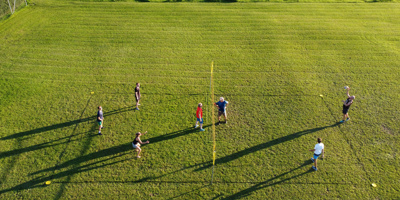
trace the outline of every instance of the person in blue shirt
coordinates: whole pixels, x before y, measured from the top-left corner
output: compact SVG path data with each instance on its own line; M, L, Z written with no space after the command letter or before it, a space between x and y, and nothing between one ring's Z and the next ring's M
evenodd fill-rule
M228 101L225 101L223 97L220 97L220 101L216 102L215 105L215 106L219 108L218 113L218 118L219 122L217 123L220 123L221 115L224 115L225 119L225 123L227 123L227 117L226 110L228 103Z

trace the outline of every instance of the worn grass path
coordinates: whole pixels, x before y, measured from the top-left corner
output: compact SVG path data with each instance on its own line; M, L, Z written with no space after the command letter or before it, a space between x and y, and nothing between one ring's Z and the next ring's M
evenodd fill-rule
M9 18L0 22L0 172L0 199L112 199L152 198L169 199L309 199L313 198L334 199L395 199L400 197L399 169L400 67L400 4L285 4L263 3L231 4L195 3L143 3L124 2L112 3L47 1L38 1ZM228 110L229 123L216 126L217 155L213 186L209 184L211 177L212 155L211 118L209 84L211 60L215 62L214 71L215 95L224 97L230 102ZM319 162L319 171L311 172L310 150L315 145L317 137L323 137L326 148L326 159ZM350 110L351 121L338 125L341 115L341 100L345 99L344 85L349 85L356 99ZM146 130L150 133L141 138L151 143L143 146L142 158L137 160L130 144L136 132ZM192 129L196 106L200 102L205 104L206 133ZM101 137L96 135L95 114L99 105L103 106L105 117L105 128ZM141 82L143 97L140 111L133 111L135 82ZM45 181L52 181L52 185L44 186ZM378 187L372 188L370 183L376 183Z

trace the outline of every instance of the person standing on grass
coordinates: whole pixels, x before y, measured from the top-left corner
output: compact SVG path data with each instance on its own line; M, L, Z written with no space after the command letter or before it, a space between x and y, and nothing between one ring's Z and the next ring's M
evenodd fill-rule
M228 101L225 101L223 97L220 97L220 101L216 102L215 105L215 106L219 108L218 115L218 124L220 123L221 115L224 115L225 121L226 124L227 122L227 117L226 110L228 103Z
M322 139L320 138L317 139L318 144L315 145L314 149L312 149L308 150L314 152L313 158L311 158L311 160L314 164L316 166L312 166L312 167L316 172L317 170L317 162L318 158L322 153L322 158L324 158L324 144L322 143Z
M200 124L200 131L206 131L203 128L203 118L202 103L199 103L198 106L196 113L197 121L196 119L195 127L193 128L197 128L198 126L198 121Z
M100 105L98 108L97 117L97 121L99 126L99 130L98 135L102 135L101 133L101 129L105 128L103 126L103 118L104 120L102 108Z
M350 96L349 93L350 87L345 88L347 89L347 97L348 97L347 99L342 101L343 103L343 109L342 114L343 112L343 119L339 122L342 123L346 121L350 120L348 112L350 107L353 102L353 101L355 98L355 96Z
M138 158L140 158L141 148L140 149L141 144L148 144L149 142L150 141L143 142L140 140L140 136L146 134L147 132L146 130L146 132L142 134L143 133L139 133L141 132L136 133L136 137L135 138L132 142L132 145L134 149L138 152L137 157Z
M140 90L140 83L136 83L135 91L136 105L136 110L139 110L138 106L140 105L139 102L141 97Z

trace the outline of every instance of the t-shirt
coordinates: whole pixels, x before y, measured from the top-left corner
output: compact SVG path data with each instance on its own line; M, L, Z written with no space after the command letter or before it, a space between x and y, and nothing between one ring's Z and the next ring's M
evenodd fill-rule
M319 143L315 145L314 149L315 149L314 153L318 155L322 153L322 151L324 148L324 144L323 143Z
M200 107L198 107L196 113L196 118L199 118L199 112L200 114L200 118L202 118L203 114L202 108Z
M350 98L346 98L348 99L344 102L346 103L343 104L343 108L348 109L351 105L353 103L351 99ZM344 104L346 104L350 103L348 102L351 102L350 105L346 106Z
M139 143L137 140L138 137L137 137L131 142L135 145Z
M139 87L135 87L135 96L137 92L138 96L140 96L140 88Z
M218 105L219 109L219 111L225 111L226 104L228 104L228 101L222 101L224 102L219 101L215 103L217 104L215 105Z
M98 120L99 118L102 119L103 119L103 112L102 111L98 111L97 116L97 120L97 121L101 121L102 120Z

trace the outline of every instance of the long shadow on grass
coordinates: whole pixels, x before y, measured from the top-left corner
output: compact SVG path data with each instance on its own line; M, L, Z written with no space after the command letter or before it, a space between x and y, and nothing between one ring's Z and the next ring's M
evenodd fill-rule
M24 153L38 150L50 147L61 145L75 140L68 141L70 140L66 140L66 139L70 138L70 136L66 136L55 140L39 144L33 145L28 147L16 149L10 151L2 152L0 154L0 159ZM73 136L76 136L81 135L79 134L75 135ZM64 139L67 141L59 142L60 141L65 140ZM85 133L80 133L83 134Z
M162 135L147 139L145 139L150 141L149 145L159 142L167 140L169 140L186 135L196 132L199 132L199 130L197 127L196 129L192 127L190 128L189 128L177 131ZM211 124L209 125L204 125L203 128L204 129L210 126L211 126Z
M57 179L68 176L71 176L75 174L100 168L129 160L131 159L126 159L109 163L105 163L106 161L113 160L117 158L125 155L130 152L126 152L133 149L130 143L126 143L118 146L113 147L96 152L91 153L65 162L59 165L35 172L29 175L33 175L45 172L55 171L57 169L62 170L70 166L77 166L65 171L58 172L53 175L46 176L42 176L28 181L24 183L20 184L8 189L1 190L0 194L5 193L11 191L16 191L21 190L38 187L43 187L45 182L50 180ZM80 166L81 163L89 162L95 159L99 159L101 160ZM104 158L108 156L110 158Z
M40 133L53 130L62 128L74 125L79 123L86 122L92 120L94 121L96 119L96 115L82 119L79 119L67 122L57 124L49 126L39 128L32 130L17 133L4 137L0 138L0 140L5 140L14 139L22 137ZM123 112L127 112L133 110L132 106L128 107L126 107L119 109L114 110L109 112L105 112L104 114L105 118L107 116L118 114Z
M216 165L221 164L223 164L234 160L244 156L260 150L268 148L272 146L280 144L300 137L304 135L305 135L319 131L330 127L334 127L340 124L341 123L335 123L335 124L327 126L300 131L286 136L269 141L265 143L260 144L238 152L219 158L215 160ZM197 169L196 170L196 171L201 170L208 168L212 166L212 161L209 161L208 164L204 165L204 166Z
M268 142L243 150L227 156L216 159L216 165L226 163L257 151L279 144L285 142L292 140L301 136L319 131L327 128L336 126L341 123L335 123L335 124L327 126L300 131ZM154 181L157 179L182 171L190 169L194 169L194 171L198 171L207 169L212 166L212 161L205 162L193 165L168 173L158 176L149 176L138 180L133 182L167 182L165 181ZM186 134L193 132L198 131L198 129L189 128L191 129L187 129L180 131L183 133L175 132L154 138L149 139L150 142L155 141L153 142L163 141L161 140L171 139ZM184 183L188 181L178 181L180 183ZM205 127L211 126L210 124ZM305 165L304 163L300 168Z
M281 184L292 179L302 176L313 171L311 168L308 170L304 172L279 181L274 181L281 178L289 174L306 166L312 164L311 160L308 160L298 167L286 172L262 182L255 185L251 187L241 191L228 197L224 198L224 200L239 199L244 198L254 192L261 189L279 184Z

